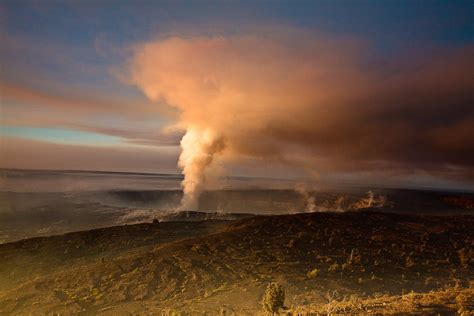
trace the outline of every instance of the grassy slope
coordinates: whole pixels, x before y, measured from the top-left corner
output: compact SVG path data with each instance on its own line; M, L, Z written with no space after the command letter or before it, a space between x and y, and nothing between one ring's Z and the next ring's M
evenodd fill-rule
M14 275L2 264L0 283L7 283L0 295L0 313L17 313L44 312L125 314L139 311L149 313L170 309L199 313L205 311L217 313L222 310L253 313L260 311L260 299L268 282L276 280L283 284L287 293L286 305L290 308L312 310L327 303L326 295L337 290L338 297L348 297L352 294L367 297L380 293L397 296L411 291L426 292L457 281L466 286L473 277L473 241L474 218L469 216L444 217L399 215L366 212L350 213L320 213L250 218L228 224L213 222L147 224L79 233L44 239L35 239L0 247L0 256L7 259L7 267L13 267ZM454 307L445 304L440 310Z

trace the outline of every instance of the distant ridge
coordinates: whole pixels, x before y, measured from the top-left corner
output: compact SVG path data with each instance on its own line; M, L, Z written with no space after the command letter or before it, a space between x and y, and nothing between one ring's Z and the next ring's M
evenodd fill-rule
M182 221L196 221L219 220L239 220L256 216L257 215L245 213L233 213L215 212L207 213L209 212L189 211L176 211L178 212L168 213L163 215L156 218L159 222Z
M138 172L133 172L111 171L87 170L60 170L38 169L26 169L4 168L0 168L1 172L7 171L16 172L20 172L43 173L79 173L106 174L129 175L157 176L165 176L178 178L182 179L184 177L180 174L166 173Z

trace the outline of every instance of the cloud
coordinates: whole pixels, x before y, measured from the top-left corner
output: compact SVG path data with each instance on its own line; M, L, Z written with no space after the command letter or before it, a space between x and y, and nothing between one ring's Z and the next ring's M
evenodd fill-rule
M2 153L0 156L0 166L4 168L66 170L87 170L110 171L151 172L160 172L175 173L178 154L178 147L172 147L112 146L100 146L68 145L11 137L2 137L0 140L0 149Z
M7 126L18 126L56 128L98 133L111 136L122 137L124 142L153 146L172 145L179 145L180 131L163 129L163 124L172 119L174 115L162 105L155 107L147 102L137 102L117 100L112 97L83 97L72 95L63 96L56 93L48 93L17 85L0 82L0 96L2 104L2 115L1 124Z
M41 91L28 87L5 82L0 82L0 89L2 102L10 101L21 102L57 109L65 109L82 115L107 114L117 114L123 116L129 116L137 118L141 118L146 117L149 113L172 114L162 106L151 107L147 102L133 102L116 99L110 96L100 96L90 97L78 96L78 94L88 95L81 91L77 91L68 95L62 95L58 93L49 93Z
M194 133L211 134L213 139L223 143L222 149L215 153L216 159L234 162L250 158L265 163L273 161L302 168L314 174L367 172L382 175L414 175L421 172L441 178L457 178L473 181L474 160L474 124L473 89L469 69L474 69L474 46L467 46L435 53L427 52L420 58L388 60L382 65L375 66L370 62L369 49L362 43L348 39L309 35L292 30L282 35L266 34L215 37L169 38L146 42L136 46L128 65L130 80L153 101L163 101L177 108L181 113L177 126Z

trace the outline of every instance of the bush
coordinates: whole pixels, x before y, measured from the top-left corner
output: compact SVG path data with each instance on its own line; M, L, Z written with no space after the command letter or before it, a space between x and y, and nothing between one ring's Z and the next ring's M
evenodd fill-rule
M312 270L307 273L307 277L310 278L316 278L320 270L316 268Z
M274 313L279 311L279 309L283 309L284 307L285 294L283 288L279 283L274 282L269 284L265 292L262 303L265 311L272 313L273 316Z
M340 265L337 263L332 264L328 269L328 272L334 272L340 269Z

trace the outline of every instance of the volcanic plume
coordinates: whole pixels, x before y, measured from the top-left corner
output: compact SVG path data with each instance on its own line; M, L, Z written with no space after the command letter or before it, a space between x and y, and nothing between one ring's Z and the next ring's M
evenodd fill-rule
M219 159L237 161L253 159L260 163L273 162L294 166L316 173L334 172L343 173L363 172L376 175L421 173L443 178L473 178L474 157L470 153L474 152L474 108L472 104L472 85L467 69L473 69L472 46L406 60L390 60L374 64L368 62L371 51L362 42L349 39L310 35L303 32L291 31L279 36L266 34L222 37L163 38L136 45L129 66L131 81L152 100L165 102L181 111L176 126L186 132L181 142L182 152L178 163L185 175L183 208L197 208L197 198L206 185L206 172L218 155Z

